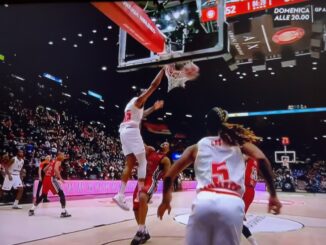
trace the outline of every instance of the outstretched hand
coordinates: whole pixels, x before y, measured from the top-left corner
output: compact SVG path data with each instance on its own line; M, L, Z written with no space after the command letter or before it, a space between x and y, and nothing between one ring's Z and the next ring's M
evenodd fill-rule
M268 212L276 215L279 214L280 214L280 212L282 205L280 201L279 201L277 197L270 197L269 200L268 208Z
M153 108L154 106L154 110L158 110L162 108L163 108L164 105L164 101L162 100L158 100L154 103Z
M157 212L157 217L161 218L160 219L161 221L163 217L166 210L168 210L168 214L170 214L171 210L170 202L164 203L163 201L159 206Z

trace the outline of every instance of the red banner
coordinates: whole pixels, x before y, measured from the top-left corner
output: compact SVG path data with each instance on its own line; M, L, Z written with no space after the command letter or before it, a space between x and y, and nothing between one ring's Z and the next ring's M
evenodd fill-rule
M288 137L282 137L282 144L285 145L289 145L290 143L290 141Z
M246 14L254 12L282 6L300 3L304 2L308 2L310 0L247 0L249 1L233 2L226 3L226 7L225 11L226 17L231 17L239 15ZM218 13L217 12L216 6L212 6L207 8L203 7L202 10L201 21L204 22L212 21L213 20L217 20Z
M148 49L156 53L160 53L164 51L165 45L165 37L148 16L145 11L138 6L135 2L129 1L124 1L120 2L91 2L95 7L119 26L140 43Z

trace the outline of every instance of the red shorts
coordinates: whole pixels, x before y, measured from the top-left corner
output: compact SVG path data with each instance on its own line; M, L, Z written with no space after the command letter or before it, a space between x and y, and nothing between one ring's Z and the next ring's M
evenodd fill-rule
M143 190L140 191L143 192L147 194L149 196L148 201L149 202L153 194L157 189L157 187L158 181L153 179L153 176L146 176L146 177ZM133 194L133 211L138 210L139 206L139 202L135 202L136 196L137 198L138 190L138 186L137 184Z
M54 194L58 194L58 193L61 189L60 185L55 177L47 176L45 176L42 183L42 194L46 194L50 191L49 190Z
M254 187L250 186L246 186L246 188L245 192L243 196L243 200L245 204L245 214L249 208L249 207L253 201L255 195L255 191Z

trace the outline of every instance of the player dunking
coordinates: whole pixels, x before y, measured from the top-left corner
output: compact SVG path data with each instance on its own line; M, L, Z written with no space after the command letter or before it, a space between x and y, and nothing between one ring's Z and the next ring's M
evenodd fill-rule
M60 217L62 218L71 217L71 216L67 211L65 207L66 207L66 202L64 193L61 188L59 183L58 180L64 183L64 181L61 176L60 172L61 166L62 161L66 158L65 157L64 153L60 152L57 155L56 159L55 159L49 163L47 167L44 169L45 173L45 176L43 180L42 193L42 194L36 201L32 207L29 211L29 216L33 216L35 212L34 212L39 203L45 198L49 190L54 194L58 194L60 198L61 208L62 206L62 211Z
M257 162L253 159L249 158L245 156L246 161L245 180L245 192L242 198L245 204L245 214L246 214L249 208L249 207L253 201L255 194L255 188L258 178L258 169ZM257 241L255 239L247 226L243 224L242 233L244 235L251 245L258 245Z
M126 106L124 119L120 126L119 133L120 131L120 138L123 152L126 157L126 164L123 173L121 177L121 186L118 194L113 197L113 199L121 208L125 210L130 210L126 202L124 194L127 182L131 174L131 170L135 165L138 161L138 186L140 191L144 186L144 182L146 175L146 166L147 164L145 151L144 144L140 131L140 125L141 121L145 114L144 109L144 105L148 99L158 87L160 84L164 74L164 69L161 69L157 75L152 82L149 88L144 91L139 97L135 97L130 100Z
M18 148L17 155L8 162L5 165L5 173L6 173L4 182L2 188L3 191L10 191L12 188L17 189L17 194L14 203L12 207L14 209L22 209L22 206L18 205L19 202L23 194L23 184L20 176L24 163L24 154L23 150L19 149ZM2 192L0 192L0 195L2 195Z
M166 155L169 151L169 143L165 141L162 145L161 151L156 152L154 148L149 146L145 146L147 162L147 168L146 175L145 184L144 188L140 191L139 196L139 201L136 200L138 193L138 186L136 186L133 196L133 208L136 221L139 226L138 230L131 243L131 245L136 245L145 243L150 237L149 233L145 225L148 208L148 203L152 197L157 188L158 182L167 172L171 165L170 159Z
M259 164L260 169L266 181L270 195L268 209L276 214L280 213L281 204L277 197L273 182L273 176L270 163L261 150L253 144L258 138L250 130L246 129L239 125L226 123L227 113L220 108L214 107L206 116L206 128L209 135L201 139L198 143L187 148L184 152L181 157L171 168L166 175L164 180L163 195L163 199L157 211L158 217L162 218L167 209L169 214L171 209L170 203L172 198L172 192L171 188L175 177L179 173L189 165L194 162L194 166L197 182L197 196L193 204L192 213L189 218L186 233L186 245L214 245L218 244L229 245L239 245L244 215L244 203L241 197L244 191L244 178L245 166L242 153L243 153L256 160Z

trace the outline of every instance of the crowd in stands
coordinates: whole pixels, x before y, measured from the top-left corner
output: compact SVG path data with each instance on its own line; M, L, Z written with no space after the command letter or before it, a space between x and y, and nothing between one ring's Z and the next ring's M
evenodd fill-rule
M87 123L63 112L61 113L49 108L45 108L41 106L34 108L25 108L21 100L14 100L9 103L6 117L2 120L0 128L0 141L2 151L8 152L13 156L15 149L20 148L25 150L25 160L26 178L32 180L37 174L37 169L41 161L48 155L55 156L58 151L63 151L68 154L69 158L63 164L63 177L67 179L119 179L124 166L124 157L121 151L121 145L117 137L110 134L104 125L98 122L93 122Z

